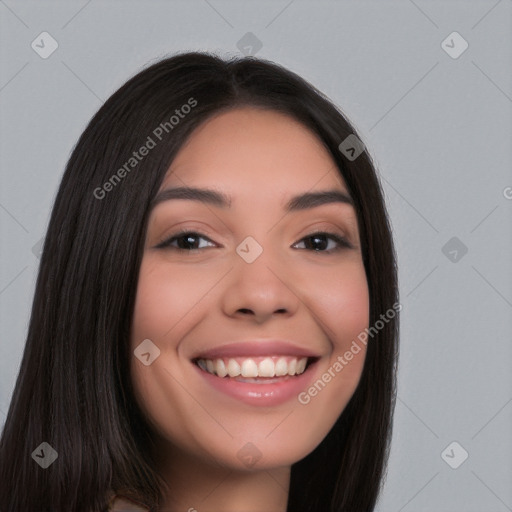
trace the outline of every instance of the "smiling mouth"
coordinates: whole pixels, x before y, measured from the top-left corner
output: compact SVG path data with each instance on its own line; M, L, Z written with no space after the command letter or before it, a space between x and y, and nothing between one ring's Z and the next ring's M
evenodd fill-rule
M243 357L227 357L211 359L201 358L196 358L192 362L205 372L223 379L241 382L267 384L278 382L282 382L296 377L302 374L313 364L318 360L318 357L302 357L278 355L273 356Z

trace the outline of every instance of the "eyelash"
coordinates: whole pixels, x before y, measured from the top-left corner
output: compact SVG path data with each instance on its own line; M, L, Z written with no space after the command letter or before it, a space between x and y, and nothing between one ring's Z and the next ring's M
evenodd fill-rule
M213 243L210 239L201 233L189 230L183 230L174 234L169 238L159 243L155 248L160 249L169 249L181 252L196 252L205 248L189 249L184 249L172 246L170 244L186 235L192 235L197 238L202 238L212 243ZM298 242L302 242L309 238L313 238L320 235L324 235L337 243L338 247L334 249L320 251L312 249L309 249L313 252L321 252L329 254L345 249L349 249L354 247L344 238L334 233L323 231L316 231L305 236ZM308 249L300 249L304 251Z

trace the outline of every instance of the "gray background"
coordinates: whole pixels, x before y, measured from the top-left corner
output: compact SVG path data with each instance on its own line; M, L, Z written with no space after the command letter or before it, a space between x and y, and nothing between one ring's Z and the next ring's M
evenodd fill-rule
M511 277L512 149L511 0L491 1L257 1L157 1L22 2L0 1L1 27L1 159L0 230L1 249L0 290L1 332L0 359L0 421L3 425L22 355L38 266L37 248L46 228L53 199L70 151L89 119L105 99L141 67L173 51L198 49L235 54L250 51L236 44L249 31L263 43L256 55L277 61L307 78L336 102L355 124L378 163L395 234L399 260L402 312L399 387L393 443L388 477L378 511L467 511L498 512L512 510L512 396L511 373L512 281ZM60 46L45 60L30 47L43 30L49 32ZM467 50L455 60L440 45L455 30L470 44ZM464 449L470 457L455 470L445 462L459 463ZM460 42L447 42L458 51ZM460 446L444 450L455 440Z

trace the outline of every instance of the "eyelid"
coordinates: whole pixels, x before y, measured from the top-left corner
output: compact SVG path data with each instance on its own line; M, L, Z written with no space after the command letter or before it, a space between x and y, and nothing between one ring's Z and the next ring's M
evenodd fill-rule
M320 221L311 224L307 229L308 230L305 234L301 236L300 240L312 236L316 234L322 234L331 236L340 239L352 248L356 248L355 240L354 235L352 229L345 229L341 226L336 225L331 222L324 222Z
M293 247L306 239L318 235L322 235L334 241L339 245L336 248L322 251L310 251L310 252L330 254L345 249L353 249L355 247L345 235L328 229L329 228L316 228L316 229L304 235L290 247ZM171 246L170 244L185 234L190 234L197 235L197 238L202 238L215 245L220 245L215 242L207 235L198 230L191 228L185 228L171 234L160 241L153 247L156 249L162 249L171 248L174 250L182 252L195 252L206 248L188 249L183 249ZM303 251L308 249L299 249Z
M313 252L318 252L327 254L331 254L337 251L344 249L354 249L355 247L345 235L326 229L317 229L301 237L298 241L294 243L292 247L303 241L305 239L310 238L316 235L322 235L333 240L335 240L338 245L337 248L324 251L310 251Z
M184 228L170 234L161 239L153 248L158 249L165 249L171 247L178 251L188 252L197 251L203 249L192 249L188 250L170 246L170 243L176 239L186 234L192 234L196 235L200 238L203 238L209 242L218 246L223 247L212 240L209 236L205 234L201 231L197 229L191 228Z

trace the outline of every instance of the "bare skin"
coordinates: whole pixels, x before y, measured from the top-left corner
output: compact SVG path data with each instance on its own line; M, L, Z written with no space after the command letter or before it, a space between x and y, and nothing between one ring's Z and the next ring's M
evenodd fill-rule
M170 487L162 510L200 512L285 512L287 504L291 465L312 452L328 433L353 394L360 379L366 351L364 347L332 378L332 367L369 323L369 298L355 211L349 203L333 202L286 213L284 207L291 197L305 193L333 190L349 194L331 156L314 134L295 120L273 111L244 108L217 115L195 130L172 164L160 190L187 186L213 189L230 196L230 206L223 207L190 199L172 199L159 202L151 212L138 285L131 341L132 350L148 338L160 349L160 356L148 367L133 357L131 370L138 402L154 428L158 446L158 470ZM248 404L210 387L190 358L197 352L233 342L287 340L320 356L311 371L311 385L331 370L330 382L305 404L294 397L280 405L262 407ZM251 263L245 262L235 250L250 235L264 251ZM195 234L193 250L183 248L183 235L163 247L155 247L181 230ZM251 442L260 458L249 466L237 453ZM332 233L349 241L349 248L326 235L315 246L311 233Z

